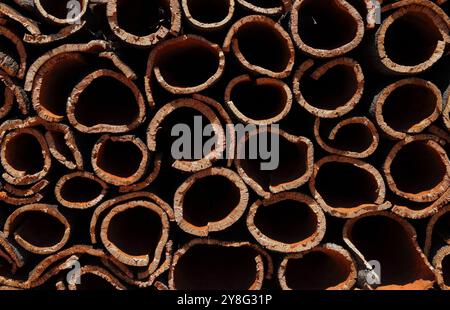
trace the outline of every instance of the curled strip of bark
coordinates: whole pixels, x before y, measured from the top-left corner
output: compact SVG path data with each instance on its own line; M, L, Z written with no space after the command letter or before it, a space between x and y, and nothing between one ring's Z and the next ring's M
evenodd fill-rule
M293 92L298 103L310 113L321 118L334 118L342 116L351 111L361 99L364 89L364 76L361 67L357 62L350 58L344 57L332 60L319 67L310 74L309 79L305 79L306 72L314 66L314 60L310 59L301 64L295 73L293 80ZM317 85L310 89L316 89L315 93L306 92L308 83Z
M204 90L215 84L222 75L225 67L225 55L218 45L196 35L184 35L179 37L165 41L154 48L150 54L144 79L147 97L151 107L155 106L155 101L152 94L151 86L151 82L154 77L161 87L171 93L179 95L184 94L193 94Z
M27 197L19 197L11 196L8 192L0 191L0 201L3 201L8 204L17 206L24 205L33 204L38 202L42 200L43 199L43 195L41 193L37 193L31 196Z
M166 244L165 258L163 263L153 272L150 274L147 272L145 272L145 277L140 272L138 275L141 279L146 278L145 280L138 280L134 279L133 274L127 273L123 268L119 269L111 265L115 260L114 258L110 259L104 259L103 263L111 269L115 274L119 278L126 283L140 288L145 288L149 287L153 285L157 288L157 283L156 279L170 268L170 264L172 260L172 241L169 240Z
M419 1L404 0L383 7L382 12L397 9L393 14L384 19L375 36L375 52L378 64L382 70L389 73L404 74L415 74L420 73L428 69L438 61L444 54L446 43L450 43L450 38L448 34L450 27L450 20L444 11L432 2L419 0Z
M372 104L372 110L378 125L387 135L396 139L403 139L412 134L416 134L421 132L438 118L442 111L442 96L440 90L431 82L417 78L408 78L396 82L384 88L375 98Z
M405 220L389 212L382 211L378 212L367 213L358 217L348 220L344 226L343 235L344 240L351 250L367 269L372 270L372 265L368 262L371 260L378 260L381 266L381 285L376 289L399 290L411 290L430 289L433 285L435 278L430 264L421 250L417 242L416 233L412 225ZM375 286L366 284L371 288L375 288Z
M44 178L48 173L51 167L51 161L50 152L44 137L40 132L32 128L20 128L7 134L1 141L0 157L2 165L6 172L2 175L6 181L15 185L26 185L34 183Z
M356 283L357 273L356 265L348 251L339 245L329 243L322 245L301 253L287 255L281 263L278 272L278 279L283 290L351 290Z
M420 202L432 202L439 198L450 187L450 161L445 151L440 144L440 139L432 135L419 135L407 137L393 146L386 159L383 169L389 188L396 194L411 201Z
M0 258L4 258L11 266L11 273L14 274L17 269L23 267L24 265L24 260L22 256L18 250L6 239L6 237L3 232L0 232ZM1 274L0 277L0 285L2 282L2 278L3 274Z
M70 225L66 218L58 211L56 206L41 204L33 204L21 207L15 210L7 219L4 226L4 230L5 237L14 236L14 240L22 247L26 250L33 253L42 255L54 253L62 248L68 241L70 234Z
M450 290L450 246L446 246L441 248L436 254L433 260L433 264L435 268L434 271L436 276L437 282L441 289L446 290Z
M2 3L0 3L0 14L2 17L4 16L18 23L24 27L27 31L34 35L38 34L42 33L41 32L37 23L31 19L24 16L16 10L10 6L6 4Z
M181 7L188 23L195 28L201 31L213 31L220 30L226 27L233 17L235 9L235 0L219 0L215 1L203 0L181 0Z
M314 198L325 211L331 215L342 218L352 218L371 211L380 210L384 210L391 207L390 203L384 203L386 191L385 184L381 175L375 167L358 159L334 155L330 155L322 158L314 164L313 174L308 185Z
M113 207L105 217L102 222L100 233L101 240L108 252L115 258L122 263L130 266L147 267L149 275L158 268L164 247L168 240L169 228L169 220L165 211L158 206L147 201L141 201L137 200L124 203Z
M46 131L45 136L51 155L63 165L69 169L83 169L83 160L82 155L79 150L74 135L70 129L67 125L61 124L49 123L47 126L47 133Z
M225 92L225 102L230 110L238 120L246 124L267 125L279 122L289 113L292 105L292 93L288 85L279 80L271 78L261 78L253 79L248 75L242 75L235 78L228 83ZM258 108L254 109L256 104L258 104Z
M161 166L162 155L159 153L154 156L154 157L152 169L145 179L143 181L133 184L120 186L119 188L119 192L121 193L125 193L130 192L139 191L144 189L153 183L153 182L158 176L160 172Z
M157 138L158 132L162 127L166 130L171 130L174 124L170 123L168 127L167 124L170 121L171 114L178 110L184 111L187 108L205 117L211 125L216 139L215 148L198 160L185 160L177 159L173 161L172 166L173 168L189 172L196 172L211 167L213 163L221 157L224 150L226 142L225 138L225 134L219 119L211 108L201 101L190 98L180 98L182 99L177 99L163 106L155 115L150 122L147 132L147 146L151 152L155 152L157 149ZM183 117L180 112L180 117L184 118L189 125L192 121L188 114L184 113ZM177 124L183 123L182 121L178 120ZM165 122L167 118L169 121Z
M103 52L107 50L110 46L108 42L100 40L93 40L88 43L84 44L68 44L60 46L47 52L38 58L29 68L26 75L24 86L25 91L29 92L33 90L34 86L34 82L37 74L42 66L48 61L52 58L60 54L73 52L88 53L94 54Z
M444 95L443 100L444 106L443 117L444 123L448 130L450 131L450 84L449 86L445 92Z
M79 0L78 3L80 6L80 12L77 12L78 14L74 16L70 16L67 7L68 1L61 1L55 0L51 1L45 0L34 0L34 7L38 14L47 21L53 24L60 25L74 24L80 21L87 11L88 5L89 0Z
M79 273L81 285L78 285L74 283L68 283L68 290L82 290L83 288L88 289L95 289L97 290L102 288L98 286L98 280L102 281L105 285L104 289L108 288L108 289L112 288L118 290L125 290L126 288L119 280L108 271L106 269L99 266L91 265L86 265L81 268ZM93 280L92 287L89 286L89 279ZM90 278L93 277L94 279Z
M38 115L47 121L56 122L62 121L66 116L66 107L68 98L79 81L94 70L98 66L91 64L97 60L96 56L110 60L115 67L128 77L132 79L136 78L135 73L128 67L112 52L105 52L101 50L73 51L69 51L55 49L55 54L48 55L47 60L40 65L34 77L33 83L32 98L33 106ZM105 96L105 100L110 98Z
M228 160L227 161L227 166L230 167L232 166L235 153L236 149L236 135L235 131L234 124L229 115L222 105L222 104L211 98L203 95L195 94L191 96L193 99L198 100L208 105L213 108L222 119L224 126L226 130L226 151Z
M10 194L19 197L29 197L34 195L38 193L48 186L50 182L47 180L43 179L30 187L29 188L25 188L17 187L8 183L3 184L3 189Z
M263 283L265 270L264 261L264 256L251 244L247 242L229 242L210 239L194 239L175 252L169 273L169 286L170 290L179 289L233 290L257 290L261 289Z
M295 48L289 35L281 26L268 17L257 15L250 15L239 20L232 25L223 43L223 49L227 54L232 50L236 58L241 65L248 70L253 73L266 75L273 78L284 78L290 75L295 61Z
M450 245L450 226L447 224L450 223L450 204L441 209L435 214L431 217L427 224L425 240L424 245L424 252L427 257L430 257L432 249L434 245L433 242L436 237L441 238L444 244Z
M175 219L181 229L188 233L198 236L208 236L210 232L222 231L234 224L243 214L247 206L249 197L247 187L238 174L231 170L224 168L209 168L192 175L181 184L176 191L174 197L174 205ZM210 208L214 205L213 209Z
M150 192L134 192L117 197L106 201L96 208L92 217L90 224L90 235L92 244L96 244L98 241L97 235L99 230L98 223L101 222L102 218L105 215L106 211L117 205L132 201L147 201L158 206L166 213L170 221L174 221L175 219L173 210L170 205L154 194Z
M113 32L118 38L127 43L139 47L151 47L170 35L176 36L181 31L181 15L179 2L176 0L164 0L151 2L144 0L130 4L130 1L116 0L112 0L107 2L106 12L109 25Z
M0 69L1 69L11 76L20 79L24 78L27 66L26 62L27 58L27 53L24 45L21 39L14 33L7 28L0 26L0 36L2 43L5 48L9 47L14 49L9 52L7 48L6 51L0 50ZM12 51L13 55L10 54Z
M23 41L30 44L41 45L53 43L67 38L75 34L82 29L83 29L86 24L86 21L83 21L79 24L71 25L61 28L57 33L51 34L24 34Z
M80 82L75 86L68 100L66 113L70 123L78 130L84 133L122 133L127 132L136 128L143 123L145 116L145 105L144 98L137 86L123 75L107 69L100 69L88 75Z
M132 135L122 136L103 135L96 143L93 148L91 158L91 164L96 175L106 182L118 186L130 185L141 179L147 170L149 162L149 155L148 148L142 140Z
M82 171L71 173L61 177L55 186L55 196L59 203L68 208L81 209L86 209L95 206L103 199L106 194L108 186L101 180L91 173Z
M315 118L314 129L314 135L318 144L326 151L333 154L356 158L364 158L368 157L374 153L378 147L380 138L375 126L367 117L353 117L341 120L333 127L331 129L328 136L324 139L321 136L321 131L320 126L323 121L319 118Z
M285 192L272 195L270 198L256 201L250 208L247 219L247 225L248 229L255 239L262 245L269 250L287 253L304 251L312 248L320 243L324 236L326 228L326 219L322 210L316 202L311 198L303 194L292 192Z
M6 72L0 70L0 82L4 85L4 89L2 101L0 102L1 106L0 111L0 119L8 115L12 108L16 101L21 114L26 115L29 113L29 103L28 98L26 94L22 88L18 85L8 76Z
M303 0L296 0L291 11L291 17L290 28L293 39L299 49L312 57L327 58L340 56L350 51L360 44L364 34L364 23L358 11L345 0L329 0L325 1ZM316 16L317 20L312 17Z
M291 135L279 129L274 129L270 128L261 128L250 132L239 140L237 144L237 156L235 162L238 172L242 179L259 195L265 198L269 198L273 194L297 188L304 184L311 178L314 159L313 150L313 146L310 140L304 137L299 137ZM251 159L246 153L250 147L249 143L250 139L257 140L260 144L263 139L279 139L279 149L273 152L277 152L278 166L272 170L262 170L261 165L265 162L261 158Z
M246 9L257 14L267 15L270 16L274 16L282 14L288 12L291 8L292 5L291 0L281 0L273 1L249 0L236 0L240 5Z

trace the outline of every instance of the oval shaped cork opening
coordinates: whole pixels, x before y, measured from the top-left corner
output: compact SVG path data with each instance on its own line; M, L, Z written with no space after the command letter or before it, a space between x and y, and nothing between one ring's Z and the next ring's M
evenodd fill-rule
M376 34L375 47L381 63L385 70L392 72L404 74L411 74L423 72L429 68L441 58L444 53L446 36L448 35L449 26L446 22L447 17L443 11L434 9L429 5L410 5L399 9L385 19Z
M84 133L123 133L137 128L145 120L145 104L144 99L140 91L134 83L123 75L110 70L102 69L88 75L79 83L74 88L67 104L67 116L71 124L78 130Z
M7 236L12 235L17 243L23 248L28 251L37 254L50 254L55 252L62 248L68 241L70 233L70 225L66 218L57 210L56 206L41 204L32 204L16 209L6 220L4 227L4 234Z
M295 74L293 80L293 92L299 104L309 112L317 117L324 118L335 118L343 115L353 110L361 98L364 90L364 76L360 65L352 59L348 58L338 58L322 65L309 74L306 73L314 67L314 60L308 60L301 64Z
M311 56L321 58L336 57L345 54L358 46L362 39L364 34L364 23L362 17L354 7L344 0L299 0L294 3L291 12L291 19L290 28L293 39L300 50Z
M181 27L181 15L179 2L176 0L157 0L153 1L143 0L137 0L133 1L125 0L112 0L107 2L107 17L109 25L115 35L126 43L140 47L149 47L158 43L170 34L177 35Z
M396 194L411 201L422 202L430 202L435 200L446 191L450 184L450 163L445 151L439 143L437 137L426 135L417 135L419 136L410 137L397 143L392 149L388 155L384 164L384 170L389 188Z
M103 220L100 234L102 242L110 254L119 261L130 266L137 266L141 267L146 266L158 266L162 252L168 238L169 222L166 214L157 206L152 203L144 201L130 201L112 208Z
M384 182L382 177L378 170L369 164L357 159L331 155L323 158L314 164L314 171L309 183L309 188L315 199L326 212L334 216L345 218L353 217L363 212L367 212L383 203L386 191Z
M147 130L147 143L148 147L151 152L158 151L169 155L167 159L172 167L179 170L190 172L196 172L211 167L213 163L221 156L225 146L225 133L219 119L214 111L207 105L201 101L189 98L182 98L173 101L163 106L155 115L152 119ZM213 139L215 143L210 149L205 149L206 140L204 140L200 147L186 147L186 143L193 143L192 139L192 134L198 134L199 127L202 135L204 128L212 129L210 136L207 140Z
M101 180L90 173L86 172L76 172L64 176L58 181L55 187L55 196L59 203L68 208L80 209L84 209L92 207L98 204L104 197L106 193L107 187L106 183Z
M375 126L367 117L353 117L351 118L343 119L336 123L336 121L316 118L314 125L314 135L318 144L327 152L339 155L357 158L364 158L370 156L377 150L380 140L379 135Z
M148 148L142 140L134 136L114 136L104 135L96 143L92 151L91 161L94 171L99 178L108 183L118 186L133 184L143 177L149 164L149 155Z
M291 72L294 64L295 52L293 44L289 35L282 27L271 19L267 17L256 15L251 15L238 20L230 29L225 39L223 46L225 52L230 52L231 48L235 56L241 65L253 73L262 74L274 78L286 78Z
M392 137L399 139L405 138L409 134L420 133L440 116L442 109L442 96L440 90L432 83L423 79L411 78L396 82L386 87L376 98L374 102L374 113L380 128L387 134Z
M218 0L214 1L206 0L182 0L181 5L187 20L192 26L200 30L207 31L213 31L222 29L230 22L234 15L235 7L235 0Z
M38 68L33 80L32 99L33 107L39 116L48 121L58 122L65 118L67 101L73 89L76 85L84 76L92 66L89 66L88 59L85 53L69 52L56 55L52 57Z
M276 194L265 200L259 200L251 206L247 219L247 226L250 232L261 245L271 250L281 252L298 252L310 249L320 243L325 233L326 226L324 213L313 199L307 196L298 193L288 192Z
M39 131L31 128L26 128L22 129L18 129L7 134L3 139L0 154L1 163L7 173L12 176L17 184L26 185L39 181L47 175L51 166L51 159L48 147L44 137Z
M231 170L223 168L210 168L195 174L188 178L177 190L174 197L174 203L175 219L181 229L191 234L199 236L207 236L210 232L221 231L226 229L232 225L241 217L245 210L248 202L248 193L246 185L241 179L238 174Z
M70 0L35 0L34 3L37 10L40 15L48 21L55 24L70 24L74 23L79 22L82 16L86 13L88 5L89 0L77 0L77 5L74 6ZM69 9L73 6L73 9L77 8L81 9L75 11L75 16Z
M278 278L282 288L285 290L349 290L355 285L357 275L356 266L349 252L343 248L335 244L328 243L299 254L288 255L282 262L278 274Z
M297 188L308 181L312 173L313 161L313 146L310 140L304 137L298 137L290 135L281 130L267 128L269 129L254 129L246 132L244 136L240 138L237 144L237 156L235 162L239 174L246 183L259 195L267 199L272 193L276 193ZM264 160L262 156L266 157Z
M158 83L166 90L174 94L190 94L202 91L215 84L222 75L224 70L225 62L225 57L223 52L219 46L201 37L193 35L185 35L164 42L152 50L148 60L146 78L149 79L154 75Z
M430 289L433 285L435 278L430 265L417 243L415 230L406 220L387 212L377 212L365 214L360 217L349 220L344 227L344 240L358 256L363 259L366 265L371 260L375 260L379 262L381 267L381 282L377 289L398 290L413 290Z
M270 78L261 78L253 79L247 75L242 75L231 80L225 91L225 101L231 111L238 120L244 123L249 124L264 125L276 123L283 119L290 111L292 104L292 93L288 85L279 80Z
M233 243L210 240L202 240L196 239L183 247L176 252L170 269L169 280L169 286L171 289L186 290L256 290L261 288L264 276L264 265L261 257L256 250L246 244Z

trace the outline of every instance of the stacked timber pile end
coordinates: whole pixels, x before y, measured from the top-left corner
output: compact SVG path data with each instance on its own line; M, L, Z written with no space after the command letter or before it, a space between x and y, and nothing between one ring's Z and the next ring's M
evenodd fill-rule
M450 0L21 0L0 0L0 290L43 288L49 290L123 289L334 290L450 289Z

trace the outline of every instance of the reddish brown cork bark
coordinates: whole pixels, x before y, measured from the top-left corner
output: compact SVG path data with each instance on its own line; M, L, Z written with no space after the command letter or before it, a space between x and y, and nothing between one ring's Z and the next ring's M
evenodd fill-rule
M278 279L283 290L351 290L356 283L357 273L356 265L350 253L345 249L337 244L327 243L323 245L298 254L291 254L286 256L281 263L278 272Z

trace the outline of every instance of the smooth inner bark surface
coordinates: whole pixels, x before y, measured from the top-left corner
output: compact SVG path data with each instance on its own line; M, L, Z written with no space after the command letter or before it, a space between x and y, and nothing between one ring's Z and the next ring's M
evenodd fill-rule
M139 36L145 36L155 32L162 26L170 27L170 18L171 16L169 4L169 0L117 0L117 13L118 23L121 28L130 33Z
M399 131L407 131L413 126L430 116L436 108L437 99L434 93L429 89L425 87L416 85L403 85L392 92L384 103L382 111L385 122L393 129Z
M355 38L357 31L357 23L354 18L333 0L306 0L299 9L298 24L299 35L304 43L313 48L320 49L333 49L338 48L350 42Z
M152 261L155 253L155 250L161 237L162 231L162 226L161 219L158 214L144 207L137 207L125 210L114 216L111 220L107 232L109 240L117 247L124 252L132 256L149 255L150 261Z
M436 150L421 141L415 141L405 145L398 153L391 163L391 174L396 184L398 189L404 192L417 194L432 189L442 181L446 174L446 167Z
M29 243L35 246L42 247L50 247L55 245L61 241L64 235L65 227L61 222L52 216L40 211L28 211L21 214L15 219L13 232Z
M256 278L256 272L255 251L249 248L239 247L227 247L212 245L196 245L191 248L179 259L174 271L175 287L182 290L237 290L250 289Z
M287 264L285 272L286 284L291 288L295 290L322 290L333 287L342 283L348 278L351 269L350 264L342 255L336 252L311 251L307 253L302 257L297 259L290 259Z
M322 165L315 179L316 189L320 194L325 202L333 208L351 208L366 204L374 203L378 195L378 185L373 175L365 170L348 163L336 162L329 162Z
M121 125L127 125L132 123L139 115L139 107L136 99L132 91L126 85L112 77L102 76L95 79L80 95L75 107L74 113L78 122L83 125L90 127L98 124Z
M358 89L358 83L356 75L352 67L345 65L336 65L328 70L325 74L321 76L318 80L314 80L306 75L302 79L300 86L303 96L309 104L317 108L327 110L334 110L341 106L345 105L354 95Z
M225 219L239 203L240 199L240 194L239 190L233 182L222 176L214 175L198 179L186 193L184 197L183 210L183 217L190 223L199 227L206 226L210 222L215 222Z
M242 54L249 63L272 71L279 72L283 71L288 65L290 58L290 54L288 46L285 40L279 32L274 27L267 24L255 22L251 22L243 25L238 31L235 37L238 41L239 48Z
M31 134L27 133L20 133L11 138L6 145L5 149L6 159L10 166L19 171L23 171L27 174L34 174L42 170L44 166L44 157L42 153L42 148L39 142L36 137Z
M215 1L207 0L188 0L187 2L190 14L196 20L205 23L214 23L219 22L223 20L227 17L229 9L230 4L230 0L213 0Z
M167 83L173 86L180 87L193 87L204 83L216 73L219 65L219 57L218 53L205 43L194 39L189 40L184 40L183 42L165 47L161 52L157 64L163 77Z
M358 220L354 225L351 234L351 239L359 251L369 260L378 260L382 267L382 285L404 285L412 282L418 279L429 279L430 273L423 262L419 254L413 246L413 242L400 223L390 218L383 216L370 216Z
M101 193L103 188L100 183L94 180L84 177L78 176L69 179L65 182L61 188L61 194L62 198L70 202L78 203L87 202L91 201L98 197Z
M427 15L415 12L410 12L396 19L386 31L384 47L389 58L396 63L408 66L417 65L429 59L432 55L436 47L439 40L442 40L442 36L432 20Z
M245 81L235 85L235 86L231 92L231 99L236 107L241 113L249 118L256 120L262 120L269 119L276 116L282 112L286 104L287 98L285 91L279 86L268 84L257 84L253 81Z
M294 200L284 200L275 204L259 207L255 215L254 222L255 226L265 235L272 239L285 243L295 243L306 239L312 235L317 229L317 217L308 205Z
M143 157L141 150L131 141L113 141L109 139L104 141L101 147L100 147L97 159L97 166L108 173L122 178L126 178L131 176L137 172Z

